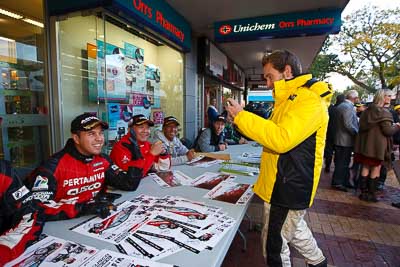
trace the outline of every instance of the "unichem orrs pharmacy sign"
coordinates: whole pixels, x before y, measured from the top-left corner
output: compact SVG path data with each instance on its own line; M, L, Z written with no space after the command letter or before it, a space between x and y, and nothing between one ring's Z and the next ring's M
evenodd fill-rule
M217 22L214 24L215 34L215 40L219 42L238 41L254 40L263 38L288 37L313 35L317 35L329 33L337 33L340 31L341 23L341 11L337 9L333 10L327 10L287 14L281 15L242 19Z

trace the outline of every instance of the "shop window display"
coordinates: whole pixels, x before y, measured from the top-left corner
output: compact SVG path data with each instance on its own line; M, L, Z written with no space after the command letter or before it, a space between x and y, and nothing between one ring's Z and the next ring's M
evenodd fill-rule
M69 124L75 115L82 112L95 112L110 124L110 128L107 132L107 149L111 150L113 144L127 132L129 118L133 115L143 114L156 122L156 128L161 127L164 116L173 115L183 122L183 55L177 51L156 40L141 37L139 31L129 26L113 23L106 17L96 16L72 16L65 20L58 22L59 28L59 46L62 83L60 87L63 105L63 122L64 142L69 136ZM72 105L75 109L69 109Z

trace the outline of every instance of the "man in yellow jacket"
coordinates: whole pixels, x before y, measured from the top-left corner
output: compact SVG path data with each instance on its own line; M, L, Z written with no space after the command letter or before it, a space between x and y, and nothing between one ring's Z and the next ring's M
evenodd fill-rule
M254 192L265 201L264 206L264 225L262 235L263 252L269 266L291 266L288 242L297 249L306 259L309 266L327 266L327 261L313 236L304 219L306 211L312 204L318 184L323 160L323 153L328 121L328 115L327 108L333 93L327 83L315 81L310 74L301 74L302 70L299 58L288 51L277 50L263 58L264 77L268 87L273 89L275 104L272 116L267 120L244 110L234 99L228 99L226 109L233 118L242 134L260 143L263 147L260 175L254 187Z

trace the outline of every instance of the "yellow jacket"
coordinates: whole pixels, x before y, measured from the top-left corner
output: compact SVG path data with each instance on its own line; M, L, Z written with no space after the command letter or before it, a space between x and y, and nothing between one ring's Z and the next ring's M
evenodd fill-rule
M305 74L289 80L281 80L274 83L274 88L275 107L270 119L266 120L252 113L245 111L239 112L234 121L242 133L263 145L260 174L254 188L254 192L266 202L291 209L304 209L311 206L317 189L322 165L327 126L329 118L327 108L333 93L326 82L317 82L309 87L303 86L312 78L310 74Z

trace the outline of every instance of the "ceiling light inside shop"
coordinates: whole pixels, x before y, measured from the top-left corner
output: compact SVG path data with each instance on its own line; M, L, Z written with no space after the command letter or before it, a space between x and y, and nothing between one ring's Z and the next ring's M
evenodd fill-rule
M44 28L44 24L40 22L30 19L26 18L25 18L22 20L33 25L38 26L42 28Z
M15 40L4 37L1 37L0 35L0 40L11 42L15 42Z
M0 14L2 14L16 19L20 19L24 17L20 15L6 10L0 8Z
M22 20L28 23L39 27L44 28L44 24L35 20L27 18L19 14L17 14L13 12L0 8L0 14L11 17L11 18L18 19Z

